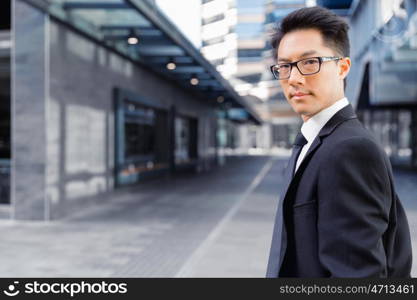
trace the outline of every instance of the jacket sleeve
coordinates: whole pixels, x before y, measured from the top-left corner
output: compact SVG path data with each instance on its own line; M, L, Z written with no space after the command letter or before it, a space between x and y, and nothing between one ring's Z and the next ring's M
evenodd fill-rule
M386 277L386 257L383 242L383 234L387 228L391 203L390 182L382 151L372 140L361 137L353 137L337 144L331 151L325 161L321 162L318 185L318 242L319 258L322 265L332 277Z

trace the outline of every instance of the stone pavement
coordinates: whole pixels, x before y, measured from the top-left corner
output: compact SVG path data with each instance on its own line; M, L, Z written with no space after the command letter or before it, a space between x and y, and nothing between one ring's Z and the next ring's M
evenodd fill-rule
M205 173L182 176L169 180L160 180L117 190L103 198L103 203L83 210L69 218L48 222L0 221L2 232L2 242L0 246L0 276L5 277L264 277L272 232L275 210L281 184L280 180L285 161L277 157L257 156L244 156L233 159L224 166ZM395 173L398 192L406 207L412 231L414 252L417 248L417 173L401 171ZM414 263L413 276L417 276L416 262Z

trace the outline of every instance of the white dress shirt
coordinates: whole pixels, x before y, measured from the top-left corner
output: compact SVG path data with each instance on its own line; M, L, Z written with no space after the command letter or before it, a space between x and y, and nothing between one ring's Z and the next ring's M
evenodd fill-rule
M330 106L324 109L309 119L305 122L303 124L301 128L301 132L306 139L308 143L304 145L297 160L295 171L297 170L305 156L308 150L319 133L326 123L340 110L350 104L345 96Z

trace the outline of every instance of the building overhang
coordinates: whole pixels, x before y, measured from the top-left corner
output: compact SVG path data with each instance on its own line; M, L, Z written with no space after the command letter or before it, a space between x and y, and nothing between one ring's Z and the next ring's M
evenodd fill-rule
M245 121L261 124L262 120L253 108L235 90L231 85L215 68L167 18L156 6L147 0L86 0L82 1L66 0L22 0L46 13L56 21L62 23L95 42L152 71L207 100L214 107L221 107L225 109L242 109L247 112Z
M353 0L317 0L317 5L327 8L331 10L335 13L339 15L344 17L349 16L351 12L351 8Z

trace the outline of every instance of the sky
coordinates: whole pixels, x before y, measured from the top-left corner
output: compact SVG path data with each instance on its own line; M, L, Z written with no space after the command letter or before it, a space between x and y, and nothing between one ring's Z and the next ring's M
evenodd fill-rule
M195 47L200 48L201 44L201 0L183 0L179 1L167 0L155 0L156 3L164 14L175 24L194 45Z

